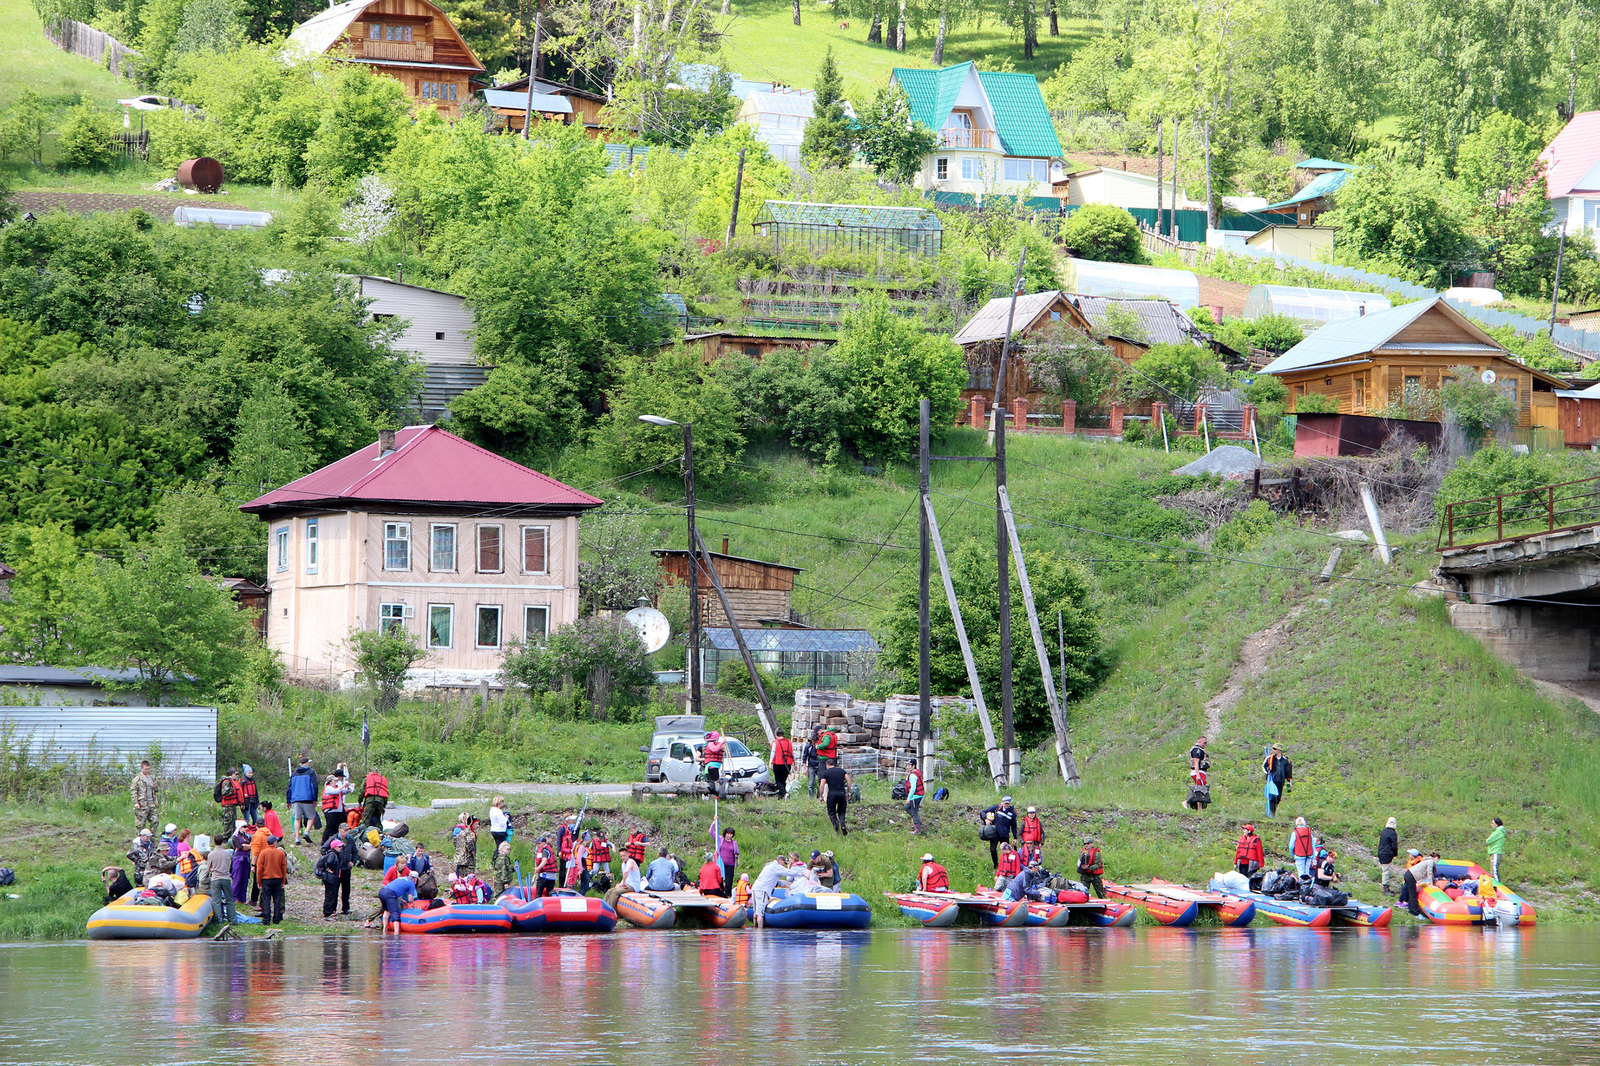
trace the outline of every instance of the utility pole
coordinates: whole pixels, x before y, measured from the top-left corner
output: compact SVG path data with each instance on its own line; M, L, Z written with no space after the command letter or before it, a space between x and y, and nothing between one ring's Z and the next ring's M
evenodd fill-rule
M1157 121L1158 142L1157 147L1157 158L1156 189L1157 197L1155 221L1155 231L1159 236L1163 231L1163 204L1164 182L1163 166L1164 160L1164 117Z
M686 661L689 713L695 715L702 714L701 683L699 653L701 614L699 594L699 559L696 548L701 547L696 523L692 441L692 424L679 422L657 415L639 415L639 420L660 427L681 426L683 431L684 469L688 541L688 558L689 628ZM759 687L760 679L752 677ZM707 567L711 563L707 554Z
M533 45L530 56L529 77L526 99L523 138L527 141L531 136L531 131L533 108L533 100L535 93L535 80L537 75L539 50L541 42L542 20L542 0L535 3L534 14L534 30Z
M1559 288L1564 256L1564 248L1566 232L1566 221L1563 222L1558 241L1558 258L1554 278L1549 328L1552 339L1556 319L1559 296Z
M1020 763L1015 747L1010 607L1009 538L1004 509L1007 478L1006 468L1004 391L1014 324L1015 303L1022 284L1026 253L1025 247L1020 256L1011 295L1006 330L994 388L996 504L999 636L1002 707L1002 752L1008 780L1012 785L1021 784Z
M738 166L733 194L732 210L726 236L725 245L731 245L735 239L737 222L742 188L742 178L745 165L746 149L740 149L739 154Z
M919 565L919 663L918 667L919 703L919 739L917 754L919 766L925 778L930 771L933 759L931 689L930 578L931 548L929 520L926 507L919 507L920 552ZM930 466L930 399L924 396L919 402L919 485L922 498L928 499L931 489Z

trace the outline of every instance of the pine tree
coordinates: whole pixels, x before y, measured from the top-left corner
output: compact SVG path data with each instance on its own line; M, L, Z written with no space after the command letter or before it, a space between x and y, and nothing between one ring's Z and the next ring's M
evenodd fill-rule
M801 146L802 157L814 169L846 167L854 160L856 147L856 133L854 123L845 112L845 103L842 97L842 82L830 47L824 57L818 75L812 117L807 124Z

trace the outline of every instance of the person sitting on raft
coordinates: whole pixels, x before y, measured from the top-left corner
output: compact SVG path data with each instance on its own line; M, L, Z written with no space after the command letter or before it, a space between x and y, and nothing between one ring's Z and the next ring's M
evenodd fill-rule
M715 854L711 852L705 852L704 862L699 872L697 884L698 889L703 896L724 896L722 870L716 860Z
M936 862L932 853L925 853L921 860L922 864L917 881L917 890L924 892L941 892L946 893L951 892L948 873L945 867Z
M451 891L452 903L463 904L480 904L489 902L490 896L489 886L480 879L475 872L469 872L451 881Z

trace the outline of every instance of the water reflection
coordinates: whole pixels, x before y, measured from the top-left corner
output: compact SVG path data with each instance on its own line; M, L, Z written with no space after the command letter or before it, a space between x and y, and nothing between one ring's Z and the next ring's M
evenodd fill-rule
M1295 930L1271 928L1236 930L1117 929L619 934L584 937L319 938L224 944L204 942L0 947L0 1062L324 1063L348 1059L369 1041L403 1057L481 1062L557 1059L564 1063L730 1063L1060 1061L1277 1064L1314 1058L1325 1063L1504 1061L1557 1063L1600 1062L1600 930L1548 928L1503 934L1476 929Z

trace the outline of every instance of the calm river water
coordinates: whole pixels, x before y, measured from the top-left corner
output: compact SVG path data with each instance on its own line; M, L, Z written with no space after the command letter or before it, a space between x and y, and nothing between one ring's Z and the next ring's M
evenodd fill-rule
M1513 933L1435 928L1387 933L1254 930L883 931L875 933L685 932L556 937L305 938L259 943L162 942L0 946L0 1064L277 1063L339 1064L377 1061L380 1047L390 1063L492 1062L686 1064L1089 1062L1102 1063L1555 1064L1600 1062L1600 929L1550 927Z

